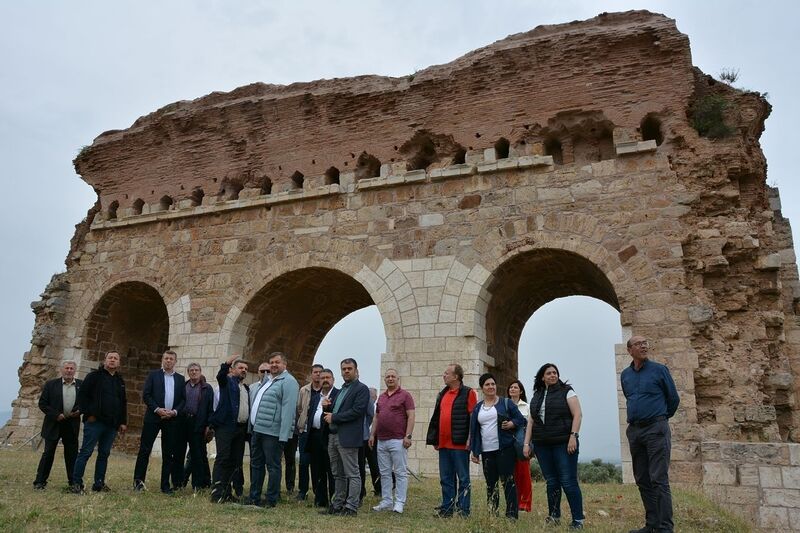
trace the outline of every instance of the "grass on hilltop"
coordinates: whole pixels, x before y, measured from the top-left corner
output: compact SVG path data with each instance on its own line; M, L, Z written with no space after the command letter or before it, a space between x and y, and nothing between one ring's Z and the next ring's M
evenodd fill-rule
M194 494L189 489L170 497L152 489L159 486L160 458L152 458L147 476L151 492L134 493L131 488L135 458L113 451L110 459L107 482L113 492L78 495L64 493L66 478L60 448L46 491L34 491L32 485L39 457L38 451L0 450L0 532L32 531L227 531L296 531L300 530L369 532L458 530L464 532L514 531L565 531L569 521L567 502L563 497L563 519L561 528L545 528L546 507L543 483L534 482L534 508L532 513L522 513L517 523L489 515L487 511L483 478L473 480L472 515L469 519L439 519L433 517L433 509L440 501L438 478L429 476L418 481L411 478L406 512L402 515L391 513L375 513L369 510L379 500L370 493L356 518L320 516L309 502L284 501L272 510L230 504L214 505L209 502L207 493ZM601 532L627 531L644 525L642 508L636 486L613 484L582 485L587 530ZM750 531L749 526L696 493L673 489L677 531L737 532ZM91 480L94 470L94 455L88 466L85 478Z

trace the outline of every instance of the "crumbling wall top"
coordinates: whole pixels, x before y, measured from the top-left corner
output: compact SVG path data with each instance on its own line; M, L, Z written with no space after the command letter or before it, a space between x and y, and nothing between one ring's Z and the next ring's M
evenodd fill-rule
M414 159L428 165L459 163L465 152L482 150L503 141L522 154L537 154L536 135L556 137L566 122L589 118L601 128L638 127L646 113L683 116L694 87L688 38L677 30L674 20L642 10L602 15L585 21L541 27L511 36L450 62L398 78L369 76L298 83L284 86L256 83L225 93L213 93L192 101L175 102L137 120L129 129L105 132L77 157L74 165L85 181L99 191L103 210L115 202L121 207L164 201L168 205L196 194L223 194L232 187L276 187L281 190L302 185L303 176L320 176L327 171L355 172L358 178L373 177L379 164ZM421 133L430 137L428 157L401 153L401 147Z

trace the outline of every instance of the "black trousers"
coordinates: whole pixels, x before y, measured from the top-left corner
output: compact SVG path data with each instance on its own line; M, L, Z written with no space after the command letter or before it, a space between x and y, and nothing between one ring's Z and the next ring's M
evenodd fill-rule
M184 476L182 485L187 486L191 475L192 487L195 489L210 488L211 480L207 451L207 447L204 431L194 431L195 422L193 417L188 417L184 419L184 428L182 433L183 439L180 448L180 457L186 456L186 461L184 465ZM188 454L185 453L188 446Z
M167 491L181 486L183 481L183 454L181 445L183 420L179 418L171 418L154 422L145 422L142 429L140 445L134 470L134 481L145 481L150 457L156 437L161 433L162 462L160 486L161 491Z
M656 531L672 532L674 530L672 500L668 476L671 450L671 434L668 422L665 418L644 427L629 425L626 431L630 449L634 476L646 512L646 526Z
M224 502L232 499L232 484L236 485L240 483L238 488L240 496L244 482L242 470L244 452L247 439L247 423L224 427L216 428L215 433L215 438L217 453L213 469L211 498L212 502Z
M331 470L329 454L320 429L310 428L306 444L306 449L309 455L313 491L315 495L315 505L321 507L327 507L333 496L335 487L334 479Z
M296 470L296 453L298 445L298 435L294 434L286 443L283 448L283 454L285 466L285 484L287 492L291 494L294 490L295 486Z
M307 495L309 488L309 483L311 482L314 492L316 492L316 480L311 478L309 474L310 470L310 455L307 450L308 433L304 432L298 436L299 463L298 468L298 497L304 497Z
M366 496L366 464L369 464L371 481L374 495L381 495L381 482L379 469L377 461L377 444L372 450L368 445L368 441L364 441L363 445L359 450L359 469L361 480L361 487L360 500Z
M502 482L506 504L506 517L518 518L518 504L516 486L513 475L516 463L516 454L513 445L503 449L481 453L483 471L487 486L487 500L489 508L493 513L497 512L499 505L499 483Z
M78 451L78 431L74 429L72 423L68 419L58 423L59 436L56 440L48 439L43 439L44 445L44 449L38 467L34 484L46 485L48 479L53 465L57 448L58 442L61 441L64 448L64 456L67 478L67 484L71 483L74 466Z

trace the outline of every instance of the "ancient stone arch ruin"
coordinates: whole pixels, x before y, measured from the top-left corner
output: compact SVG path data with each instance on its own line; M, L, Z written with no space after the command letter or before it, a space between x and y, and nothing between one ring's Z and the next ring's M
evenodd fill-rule
M35 307L36 321L31 350L24 356L13 420L3 429L13 442L35 435L41 420L35 404L41 386L64 358L76 359L85 374L110 345L121 350L135 429L141 416L138 396L143 378L166 346L210 369L233 351L255 359L266 350L280 349L290 354L292 371L303 378L325 333L346 314L374 303L381 314L387 342L380 364L397 368L418 401L418 434L422 434L446 363L460 360L470 382L489 368L505 383L517 373L517 349L522 326L535 310L557 297L586 294L618 308L625 337L634 331L653 339L655 358L670 365L683 401L675 419L672 476L677 483L700 484L709 495L768 528L796 520L800 491L800 408L797 396L800 375L799 286L789 223L781 214L777 190L768 187L759 138L771 108L760 94L733 89L692 67L688 38L666 17L645 12L628 12L524 32L402 79L371 76L278 86L260 83L167 106L137 120L129 129L103 133L74 160L79 175L98 191L98 201L75 232L65 274L56 275ZM433 454L418 442L410 451L413 469L436 470ZM617 347L619 370L629 362L623 344ZM630 480L629 464L623 444L624 475Z

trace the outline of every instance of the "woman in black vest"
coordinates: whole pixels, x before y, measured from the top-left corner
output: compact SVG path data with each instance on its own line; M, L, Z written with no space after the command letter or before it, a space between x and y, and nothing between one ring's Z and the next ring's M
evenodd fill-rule
M571 529L583 529L584 516L582 502L582 496L577 477L578 451L578 432L580 428L582 416L579 401L571 386L561 380L558 369L554 364L547 363L537 371L533 387L534 392L530 407L530 414L526 434L524 449L526 456L530 456L529 442L533 441L533 451L537 458L546 482L549 515L545 521L552 524L560 523L561 510L560 505L562 488L566 494L572 517Z
M478 463L482 459L483 471L487 486L487 499L491 512L496 513L499 506L499 481L503 484L506 506L506 518L518 519L518 505L516 489L513 475L516 459L516 453L514 447L514 430L524 424L525 420L514 402L498 396L495 378L491 373L485 373L478 379L485 399L476 405L471 415L470 434L470 448L473 462Z

